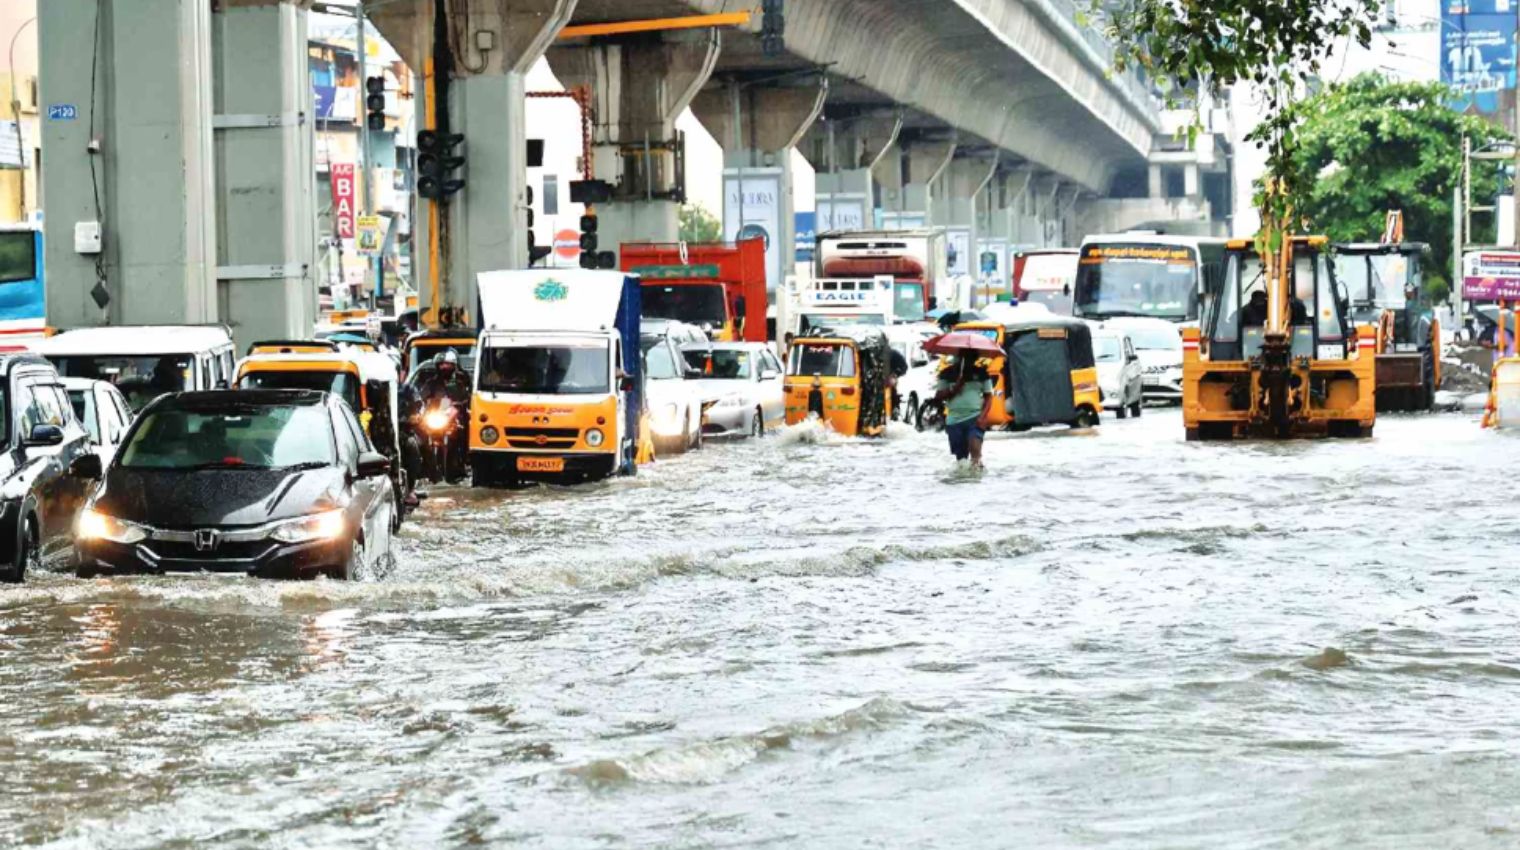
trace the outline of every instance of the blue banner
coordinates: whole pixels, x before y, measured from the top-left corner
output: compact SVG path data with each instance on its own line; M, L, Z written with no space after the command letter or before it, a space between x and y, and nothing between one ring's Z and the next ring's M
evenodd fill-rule
M1512 90L1516 84L1516 51L1517 9L1514 0L1443 0L1441 55L1442 81L1454 89L1453 107L1462 111L1484 115L1508 125L1502 118L1500 92Z
M801 263L809 263L813 262L816 245L816 212L794 212L795 234L796 262Z

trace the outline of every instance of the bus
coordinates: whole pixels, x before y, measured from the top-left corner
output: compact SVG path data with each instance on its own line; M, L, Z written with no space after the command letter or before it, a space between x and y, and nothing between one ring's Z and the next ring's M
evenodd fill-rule
M1150 232L1131 232L1113 235L1098 235L1085 238L1080 248L1073 301L1073 316L1096 321L1124 317L1156 318L1179 323L1198 323L1204 303L1219 289L1224 262L1225 239L1162 235Z
M1024 251L1015 254L1013 263L1012 292L1019 303L1042 303L1057 315L1071 315L1074 285L1078 267L1078 250L1069 248L1053 248Z
M0 346L14 348L30 339L39 339L45 336L44 267L43 236L40 225L29 223L0 224Z

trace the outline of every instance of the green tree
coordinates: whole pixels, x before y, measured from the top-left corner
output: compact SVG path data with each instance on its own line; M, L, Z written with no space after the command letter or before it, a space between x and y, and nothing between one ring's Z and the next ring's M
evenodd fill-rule
M1438 301L1449 294L1452 230L1452 194L1461 177L1463 136L1471 138L1475 147L1506 137L1494 125L1480 118L1455 112L1448 106L1449 90L1440 84L1393 82L1376 73L1361 75L1343 84L1329 87L1293 106L1294 120L1301 122L1292 166L1298 172L1314 178L1301 200L1301 213L1311 231L1329 235L1333 241L1375 241L1382 229L1387 209L1403 210L1407 238L1431 244L1425 267L1427 290ZM1498 180L1494 163L1475 163L1474 186L1493 186Z
M685 242L713 242L720 241L722 237L722 226L720 221L701 204L690 203L682 205L679 212L679 239Z
M1115 69L1139 68L1168 92L1181 93L1201 87L1222 91L1240 83L1250 83L1263 100L1264 120L1249 137L1267 153L1266 175L1256 200L1264 224L1257 243L1272 268L1283 236L1298 230L1297 212L1314 176L1298 170L1298 130L1302 115L1290 106L1318 76L1322 63L1344 39L1353 38L1364 47L1370 45L1373 22L1385 0L1092 0L1092 12L1098 16L1115 48Z

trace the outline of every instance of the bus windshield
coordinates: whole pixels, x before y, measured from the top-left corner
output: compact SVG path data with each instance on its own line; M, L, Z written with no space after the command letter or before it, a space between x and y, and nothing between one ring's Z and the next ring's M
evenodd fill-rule
M7 283L32 280L36 275L36 240L33 232L29 230L15 230L13 231L0 231L0 283Z
M1074 298L1074 313L1082 318L1103 319L1130 316L1158 318L1174 321L1196 319L1200 276L1197 250L1189 246L1139 243L1103 243L1084 246L1078 268Z
M911 281L896 281L894 285L894 317L896 321L913 322L922 321L925 317L925 312L923 296L924 288L923 283Z
M641 290L641 318L676 320L700 326L705 324L715 328L723 328L728 322L724 286L720 283L684 284L663 284L645 283Z

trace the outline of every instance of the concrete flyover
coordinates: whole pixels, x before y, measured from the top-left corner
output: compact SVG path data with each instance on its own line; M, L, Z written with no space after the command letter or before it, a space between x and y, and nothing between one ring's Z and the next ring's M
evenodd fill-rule
M727 32L710 86L737 75L753 77L823 69L831 79L830 105L902 106L921 123L954 129L963 144L981 143L1004 151L1008 162L1026 162L1093 193L1104 194L1117 169L1143 166L1159 126L1158 108L1130 78L1110 75L1111 59L1102 42L1076 24L1071 0L813 0L788 0L785 6L785 57L762 56L753 21L747 32ZM579 0L573 24L728 11L739 5L732 0Z

